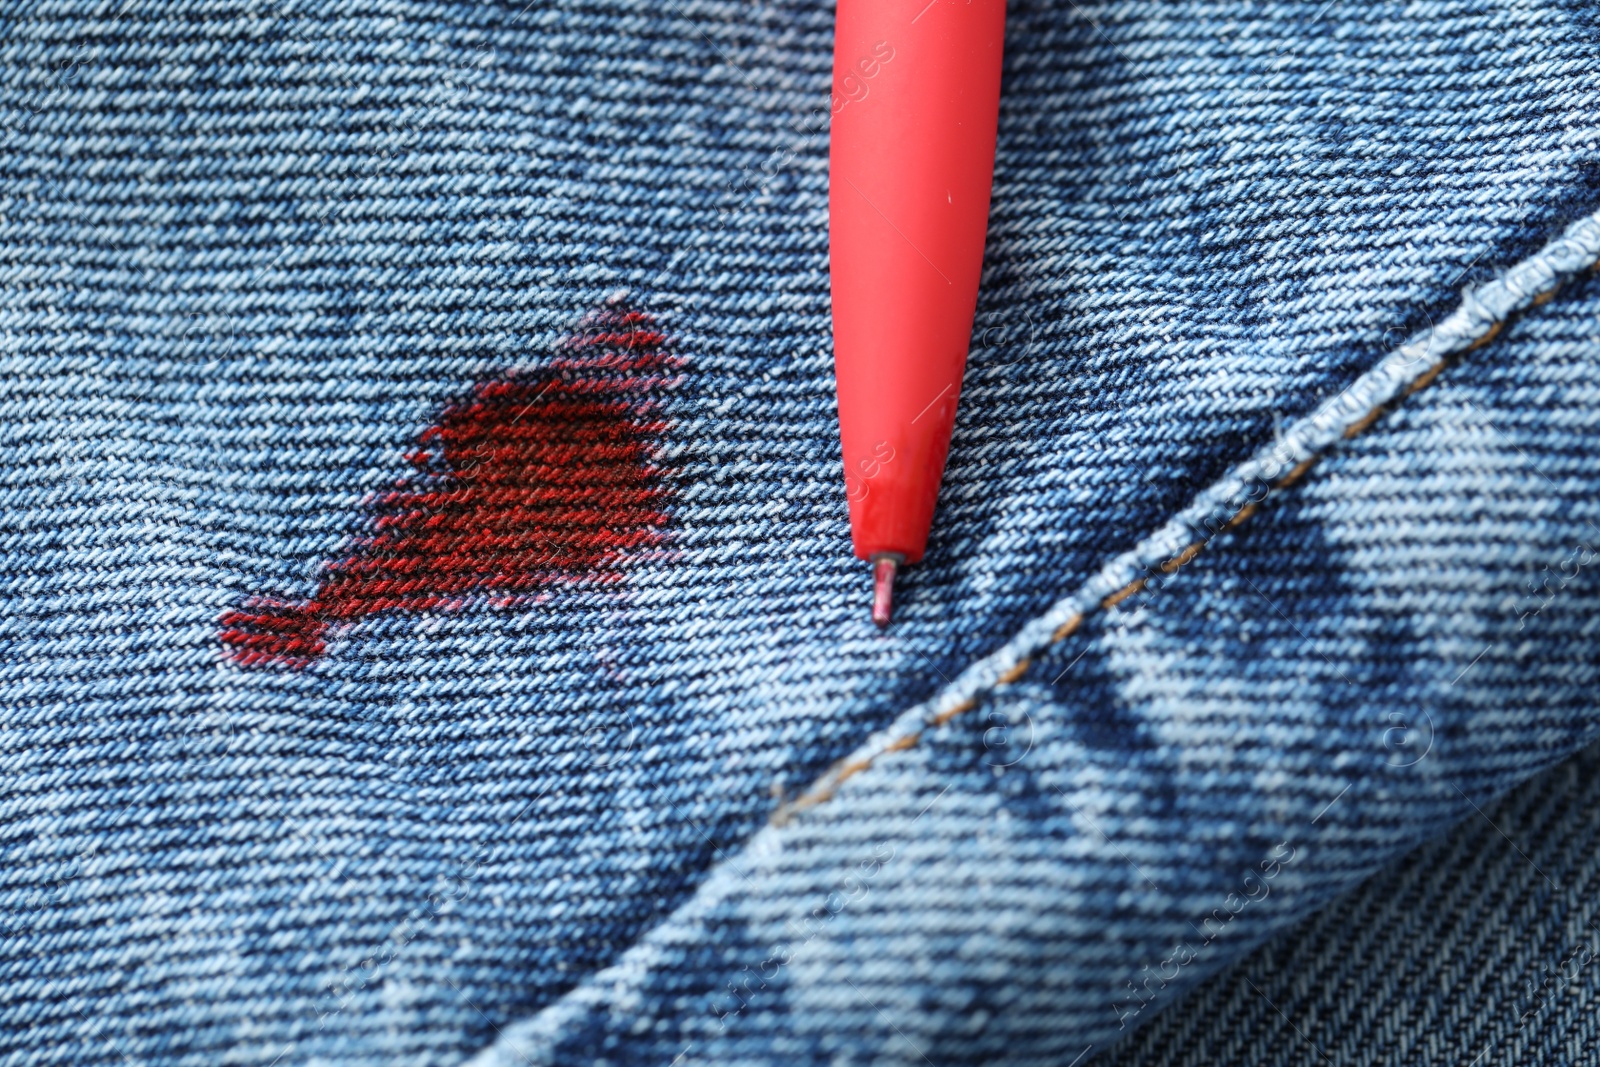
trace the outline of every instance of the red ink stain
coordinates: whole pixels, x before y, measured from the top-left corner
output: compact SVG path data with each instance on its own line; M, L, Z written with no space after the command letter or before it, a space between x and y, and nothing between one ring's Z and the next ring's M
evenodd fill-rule
M406 458L417 470L369 502L373 524L344 557L325 564L316 596L300 602L254 596L221 619L221 638L234 662L305 668L324 654L329 627L386 612L454 611L476 601L512 607L554 584L582 580L616 582L625 559L665 540L665 473L654 463L652 442L666 426L657 414L657 393L672 384L681 365L647 315L634 311L612 310L595 314L549 365L538 372L508 374L476 384L467 398L448 405Z

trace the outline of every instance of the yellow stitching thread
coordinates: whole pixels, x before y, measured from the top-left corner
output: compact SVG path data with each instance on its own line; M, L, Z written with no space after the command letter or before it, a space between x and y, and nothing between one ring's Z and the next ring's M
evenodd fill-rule
M1050 642L1052 644L1059 642L1072 634L1079 626L1083 620L1082 614L1076 613L1067 620L1051 635Z
M1503 324L1496 321L1484 335L1469 345L1465 351L1473 351L1484 346L1494 339L1499 333Z
M775 825L783 825L797 812L823 803L832 798L843 781L871 767L878 756L911 748L920 742L924 730L906 735L887 745L879 752L846 765L829 783L777 809L769 820ZM1170 574L1192 561L1210 541L1191 543L1175 557L1161 564L1159 569ZM1430 385L1455 359L1451 356L1433 365L1401 394L1402 399ZM1354 438L1371 426L1390 405L1380 404L1346 427L1343 433L1345 439ZM974 696L929 719L927 729L938 727L977 706L980 696ZM1320 453L1301 462L1274 485L1274 492L1297 483L1322 457ZM1146 587L1146 578L1140 577L1101 601L1099 606L1106 610ZM1053 632L1046 647L1059 643L1076 631L1084 620L1084 613L1075 613ZM1260 502L1251 502L1240 508L1222 529L1232 529L1248 521L1258 510ZM997 680L996 686L1009 684L1022 677L1033 661L1029 657L1021 660ZM1503 320L1492 324L1485 334L1464 349L1462 354L1479 349L1494 339L1502 331ZM1549 301L1560 288L1558 284L1534 298L1530 306L1539 306ZM1600 259L1587 268L1590 273L1600 273Z
M1274 485L1274 489L1283 489L1292 485L1307 473L1317 462L1320 456L1313 456L1300 463Z
M1346 439L1352 439L1371 427L1383 414L1385 406L1380 404L1376 406L1355 422L1347 425L1342 435Z
M930 721L931 726L941 726L957 716L975 708L978 702L976 698L971 698L933 717Z
M1100 605L1102 609L1108 609L1140 591L1145 587L1146 579L1142 577L1129 583L1121 589L1104 598Z
M1032 660L1026 657L1021 660L1009 671L1000 677L997 681L997 685L1008 685L1020 678L1025 674Z
M1258 502L1252 502L1241 507L1222 529L1226 530L1233 529L1249 520L1256 512L1259 506Z
M1448 364L1449 360L1442 360L1434 364L1411 384L1406 389L1402 395L1408 397L1431 383L1445 368Z
M1166 574L1171 574L1195 558L1204 547L1206 542L1194 542L1189 545L1177 556L1162 563L1159 569Z
M864 758L852 762L844 766L839 773L839 781L860 772L870 765L870 761Z

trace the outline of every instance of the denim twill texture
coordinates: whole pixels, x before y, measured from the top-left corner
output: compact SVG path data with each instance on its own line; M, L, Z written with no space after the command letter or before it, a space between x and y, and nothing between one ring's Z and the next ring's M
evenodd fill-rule
M1097 1061L1099 1067L1246 1067L1323 1063L1386 1065L1473 1062L1508 1067L1574 1067L1596 1061L1600 941L1600 750L1592 747L1469 817L1448 836L1421 848L1297 928L1267 943L1151 1022L1127 1043Z
M1360 768L1367 776L1316 827L1341 835L1282 864L1271 895L1181 975L1187 983L1467 810L1449 781L1481 800L1580 742L1590 705L1553 664L1590 663L1585 569L1524 636L1486 657L1436 706L1439 663L1469 660L1466 637L1515 626L1523 581L1570 555L1594 499L1591 309L1564 294L1526 320L1567 324L1570 337L1512 334L1469 356L1409 409L1296 491L1122 627L1099 619L1030 676L789 821L782 860L756 863L746 898L727 897L741 843L866 739L932 698L1307 414L1595 204L1595 27L1560 4L1013 4L985 293L937 530L887 637L867 623L838 484L826 296L826 120L832 10L818 4L678 4L13 4L0 27L0 335L5 345L4 767L0 1029L9 1063L427 1063L489 1057L689 1061L918 1058L895 1028L941 1064L996 1051L1047 1063L1109 1033L1173 929L1201 919ZM543 603L380 614L335 629L320 660L302 670L244 668L229 660L218 621L252 597L310 598L444 409L508 369L548 372L590 315L618 296L654 317L684 362L655 458L671 475L670 555L630 559L622 583L572 583ZM757 994L744 985L787 919L812 913L844 867L876 863L869 901L905 905L829 924ZM1443 739L1391 800L1382 778L1418 707L1434 708ZM1011 771L992 731L1026 714L1037 739ZM1453 384L1488 416L1445 402ZM1133 882L1119 847L1158 883Z
M512 1026L473 1064L554 1063L658 1061L692 1046L706 1062L761 1063L848 1061L1051 1064L1083 1056L1122 1037L1192 983L1370 876L1381 864L1475 811L1488 798L1582 747L1600 731L1597 567L1600 563L1595 322L1600 282L1590 274L1529 319L1514 322L1361 434L1334 447L1303 482L1264 499L1247 524L1225 528L1183 568L1110 604L1140 546L1085 583L1097 612L1076 594L854 753L814 802L755 836L743 852L719 864L690 901L607 968L531 1020ZM1464 303L1487 307L1542 276L1551 256L1600 257L1600 217L1593 217ZM1285 460L1271 444L1240 469L1293 463L1297 443L1339 400L1288 430ZM1347 392L1386 382L1410 345L1400 347ZM1161 530L1146 542L1173 560L1184 541ZM1085 622L1052 643L1049 626L1080 612ZM1444 1062L1468 1062L1479 1048L1447 1043ZM1532 908L1563 904L1553 884L1533 895Z

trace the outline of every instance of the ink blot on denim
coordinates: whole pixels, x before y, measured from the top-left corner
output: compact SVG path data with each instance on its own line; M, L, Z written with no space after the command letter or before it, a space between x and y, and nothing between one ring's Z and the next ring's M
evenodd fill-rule
M620 580L625 561L664 543L666 482L652 455L652 439L664 430L655 397L681 366L647 315L636 311L606 311L592 317L586 330L566 342L564 353L538 375L509 375L477 384L468 398L449 404L409 456L417 473L371 502L373 532L357 539L350 553L327 565L316 595L306 602L254 597L223 615L221 638L239 664L304 667L324 653L327 627L386 612L454 611L477 599L508 608L567 582Z

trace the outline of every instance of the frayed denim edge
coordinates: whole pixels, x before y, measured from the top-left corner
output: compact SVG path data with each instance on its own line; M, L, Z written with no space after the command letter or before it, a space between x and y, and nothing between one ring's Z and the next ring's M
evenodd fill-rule
M1136 547L1108 562L1076 592L1021 629L1007 644L971 666L933 698L901 714L774 815L772 823L751 837L739 855L716 863L694 895L611 964L536 1015L503 1029L495 1042L471 1059L466 1067L508 1067L550 1061L566 1021L624 991L630 977L649 970L661 957L670 929L709 911L740 880L750 865L733 861L779 852L783 828L796 813L831 799L843 781L871 767L880 756L914 746L923 732L970 710L985 693L1021 678L1036 653L1071 633L1084 618L1183 566L1220 533L1244 522L1268 497L1289 487L1342 438L1354 437L1374 423L1390 403L1430 383L1453 357L1489 342L1511 315L1548 300L1566 279L1600 261L1600 215L1598 211L1571 224L1560 237L1492 282L1464 294L1460 306L1443 322L1414 336L1347 387L1197 496L1194 501Z

